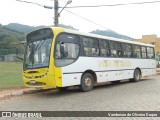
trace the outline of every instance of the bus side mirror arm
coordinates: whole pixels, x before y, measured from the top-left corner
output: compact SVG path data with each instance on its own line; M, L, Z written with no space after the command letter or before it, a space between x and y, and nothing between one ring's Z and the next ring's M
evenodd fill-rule
M25 60L24 59L16 55L17 58L21 60Z

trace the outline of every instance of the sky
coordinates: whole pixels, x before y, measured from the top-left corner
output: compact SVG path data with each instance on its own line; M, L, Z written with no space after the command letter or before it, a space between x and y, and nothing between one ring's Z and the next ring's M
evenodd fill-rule
M70 25L82 32L89 32L97 29L102 30L109 29L121 34L129 36L136 39L140 39L144 35L156 34L160 38L160 17L159 13L160 9L160 2L156 3L148 4L134 5L130 5L106 7L84 8L65 8L60 15L59 22L61 24ZM29 4L21 2L14 0L0 0L0 24L5 25L12 23L18 23L33 26L45 25L48 26L53 25L54 19L54 9L47 9L34 4ZM149 2L155 0L72 0L72 3L69 4L68 7L73 6L83 6L100 5L121 4L130 3ZM43 5L54 6L54 0L24 0L26 1L38 3ZM68 0L59 0L59 6L62 7L66 4ZM78 16L74 15L66 11L68 10L74 13L80 15ZM89 22L81 18L82 17L92 22L90 22ZM95 22L96 24L91 23Z

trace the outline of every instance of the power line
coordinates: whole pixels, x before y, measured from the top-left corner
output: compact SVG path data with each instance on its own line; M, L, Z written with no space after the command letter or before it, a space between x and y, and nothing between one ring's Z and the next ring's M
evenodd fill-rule
M64 9L66 11L70 13L83 19L96 25L106 29L109 30L109 29L103 26L92 21L81 16L68 10Z
M17 0L16 1L28 3L35 4L39 6L43 7L45 6L37 3L27 1Z
M53 7L52 6L48 6L37 3L33 2L25 1L19 0L15 0L17 1L27 3L34 4L48 9L53 9Z
M92 7L104 7L109 6L107 7L118 6L131 5L135 5L148 4L155 3L159 3L160 1L152 1L148 2L144 2L132 3L116 4L104 5L100 5L86 6L76 6L64 7L67 8L79 8ZM58 7L61 8L63 7Z

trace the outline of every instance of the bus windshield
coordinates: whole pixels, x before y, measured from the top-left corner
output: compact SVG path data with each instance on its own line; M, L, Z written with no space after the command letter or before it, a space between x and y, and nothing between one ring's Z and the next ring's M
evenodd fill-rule
M43 29L30 33L27 37L27 43L25 55L24 68L25 69L37 68L48 67L49 65L49 60L51 44L53 38L53 34L51 30L49 29Z

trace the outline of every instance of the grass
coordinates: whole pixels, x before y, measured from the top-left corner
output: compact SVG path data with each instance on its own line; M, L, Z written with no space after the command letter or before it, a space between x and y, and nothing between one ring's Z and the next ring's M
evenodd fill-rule
M22 88L24 87L22 79L22 63L20 62L0 62L0 90L5 89L11 89L18 88Z

